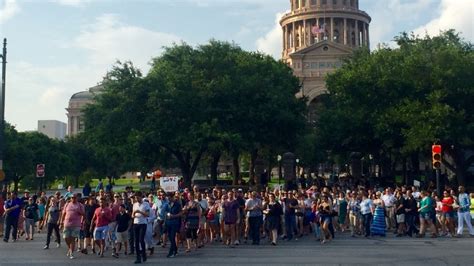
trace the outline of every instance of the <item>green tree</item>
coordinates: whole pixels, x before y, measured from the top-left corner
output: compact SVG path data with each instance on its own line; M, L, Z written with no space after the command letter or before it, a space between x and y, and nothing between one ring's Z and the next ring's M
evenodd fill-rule
M328 76L327 82L330 98L325 111L321 114L319 134L326 147L337 153L352 151L358 151L368 154L374 154L381 162L386 161L393 166L397 159L428 157L431 143L438 141L447 147L446 154L452 158L454 165L445 162L447 166L456 172L461 183L468 167L474 158L463 159L465 151L473 148L473 123L474 77L471 72L474 65L472 44L464 42L452 29L435 37L426 36L422 38L406 34L396 37L399 48L382 48L372 53L362 50L358 51L341 69Z

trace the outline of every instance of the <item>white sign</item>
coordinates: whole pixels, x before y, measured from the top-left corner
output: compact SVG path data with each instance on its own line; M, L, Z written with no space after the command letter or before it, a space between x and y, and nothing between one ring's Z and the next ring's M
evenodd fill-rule
M416 180L414 180L414 186L416 187L420 187L421 183L420 185L420 181Z
M161 177L160 180L160 187L166 192L174 192L178 191L179 187L179 182L178 184L179 178L176 176L172 177Z

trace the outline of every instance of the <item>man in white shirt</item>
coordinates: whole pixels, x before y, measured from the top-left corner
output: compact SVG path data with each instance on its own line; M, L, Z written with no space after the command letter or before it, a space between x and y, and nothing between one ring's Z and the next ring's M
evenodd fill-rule
M150 206L147 202L143 202L142 193L138 192L134 196L136 201L133 205L132 218L133 216L133 225L136 254L136 259L135 264L138 264L147 260L146 255L146 247L144 238L146 233L147 223L148 223L147 218L150 214Z
M380 198L384 201L386 216L385 220L386 220L387 229L389 230L393 228L396 228L395 219L395 210L394 205L395 201L395 197L392 193L391 188L387 188L386 187L384 195Z

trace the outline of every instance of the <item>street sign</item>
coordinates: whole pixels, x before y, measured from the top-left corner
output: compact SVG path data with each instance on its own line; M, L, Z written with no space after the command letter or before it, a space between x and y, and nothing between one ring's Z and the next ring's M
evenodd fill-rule
M41 178L45 176L45 164L37 164L36 169L36 177Z
M2 170L0 170L0 182L4 181L5 177L5 172Z

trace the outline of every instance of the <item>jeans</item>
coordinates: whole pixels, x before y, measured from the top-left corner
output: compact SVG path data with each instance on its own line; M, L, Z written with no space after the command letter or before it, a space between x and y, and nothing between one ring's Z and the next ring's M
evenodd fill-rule
M17 216L15 216L7 215L5 219L5 226L4 239L8 241L8 240L10 236L11 229L13 226L12 236L13 240L16 240L17 239L18 229L18 221L19 217Z
M133 225L131 228L130 226L129 233L129 245L130 249L129 249L133 255L135 248L135 243L134 230Z
M471 217L469 212L458 212L458 226L457 233L458 235L462 235L463 233L464 222L466 223L469 231L470 236L474 236L474 230L471 223Z
M26 218L25 219L25 234L26 232L27 236L32 237L34 235L35 227L35 223L34 219Z
M135 224L133 225L135 244L135 249L137 260L140 260L141 258L146 259L146 250L145 243L144 239L146 230L146 224Z
M260 242L260 227L262 223L262 216L257 216L255 217L249 217L249 226L250 231L249 233L253 244L259 244Z
M407 230L407 235L412 236L414 232L415 233L418 233L418 231L416 227L415 226L415 220L417 216L416 214L411 214L407 213L406 216L405 216L408 229Z
M365 231L365 235L366 237L370 236L370 228L372 220L372 214L370 213L366 214L363 214L363 220Z
M48 223L47 226L47 236L46 245L49 246L52 233L53 233L53 229L54 230L57 240L58 244L60 244L60 238L59 225L57 224L52 223Z
M290 240L293 238L293 232L295 231L296 227L296 215L294 214L285 214L285 222L287 238Z
M178 232L180 228L180 225L178 224L168 224L167 227L168 236L170 243L169 255L173 255L177 254L178 249L177 248L176 239L176 235Z

